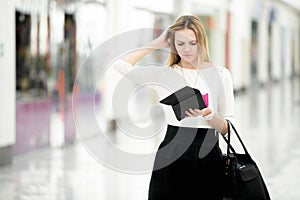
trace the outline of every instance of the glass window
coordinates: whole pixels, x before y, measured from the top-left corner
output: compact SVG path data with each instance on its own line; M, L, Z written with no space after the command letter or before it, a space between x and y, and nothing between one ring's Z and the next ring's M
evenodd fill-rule
M81 4L77 11L76 15L77 23L77 42L78 52L81 54L88 54L95 48L103 42L104 38L105 38L107 21L107 14L104 5L97 3L84 3L86 4Z

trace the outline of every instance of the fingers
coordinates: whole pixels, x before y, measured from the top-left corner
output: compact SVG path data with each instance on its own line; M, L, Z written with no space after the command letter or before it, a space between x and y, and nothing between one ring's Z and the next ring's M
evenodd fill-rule
M193 117L197 116L195 112L196 111L192 111L194 110L190 108L191 109L186 110L185 113L187 117Z
M203 117L204 115L204 117L212 113L212 109L210 108L205 108L201 110L202 114ZM199 110L199 109L198 108L198 110Z
M211 108L205 108L201 110L196 108L194 109L190 108L186 111L185 112L186 116L190 117L201 116L205 117L206 116L212 113L212 112Z
M190 108L185 112L186 116L192 117L193 116L202 116L202 111L198 109L194 109Z
M169 47L171 42L170 39L170 29L168 28L164 30L160 37L161 37L162 41L160 42L164 43L165 48L166 47Z
M187 117L193 117L193 116L189 111L185 111L186 118Z
M161 40L162 41L163 41L167 42L169 35L169 29L167 29L163 31L159 37Z

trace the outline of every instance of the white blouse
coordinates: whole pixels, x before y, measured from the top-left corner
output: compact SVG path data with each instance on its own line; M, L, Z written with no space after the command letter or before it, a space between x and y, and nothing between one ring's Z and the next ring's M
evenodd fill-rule
M233 122L234 112L234 99L232 79L229 70L223 67L212 65L206 68L200 69L186 69L174 64L174 67L153 65L151 66L134 66L129 63L122 60L117 60L113 65L114 69L137 84L150 86L150 87L155 89L160 99L162 99L166 97L185 86L188 86L199 89L202 95L208 95L208 105L214 112L227 119ZM178 126L200 128L211 128L211 127L206 119L200 116L196 117L187 117L179 121L177 119L173 111L172 107L168 105L160 104L163 107L167 124Z

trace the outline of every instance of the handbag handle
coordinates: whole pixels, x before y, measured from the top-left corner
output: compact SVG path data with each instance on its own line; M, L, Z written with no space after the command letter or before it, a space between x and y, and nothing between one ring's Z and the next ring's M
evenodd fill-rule
M227 145L227 156L229 156L230 150L234 153L235 153L235 151L230 142L231 134L231 130L230 128L231 126L234 131L239 140L239 141L242 146L245 153L249 155L248 151L247 151L246 147L243 142L236 129L232 123L228 120L226 119L228 127L228 139L226 139L223 135L223 139L226 141Z

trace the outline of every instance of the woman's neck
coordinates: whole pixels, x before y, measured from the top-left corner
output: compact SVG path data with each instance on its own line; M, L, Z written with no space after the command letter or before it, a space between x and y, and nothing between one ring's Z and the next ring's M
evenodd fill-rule
M210 64L212 63L206 62L202 62L198 67L198 63L195 63L185 62L181 60L178 64L180 67L187 69L201 69L207 68L212 65Z
M181 60L181 61L177 64L183 68L188 69L198 69L199 68L197 64L188 62L185 62Z

